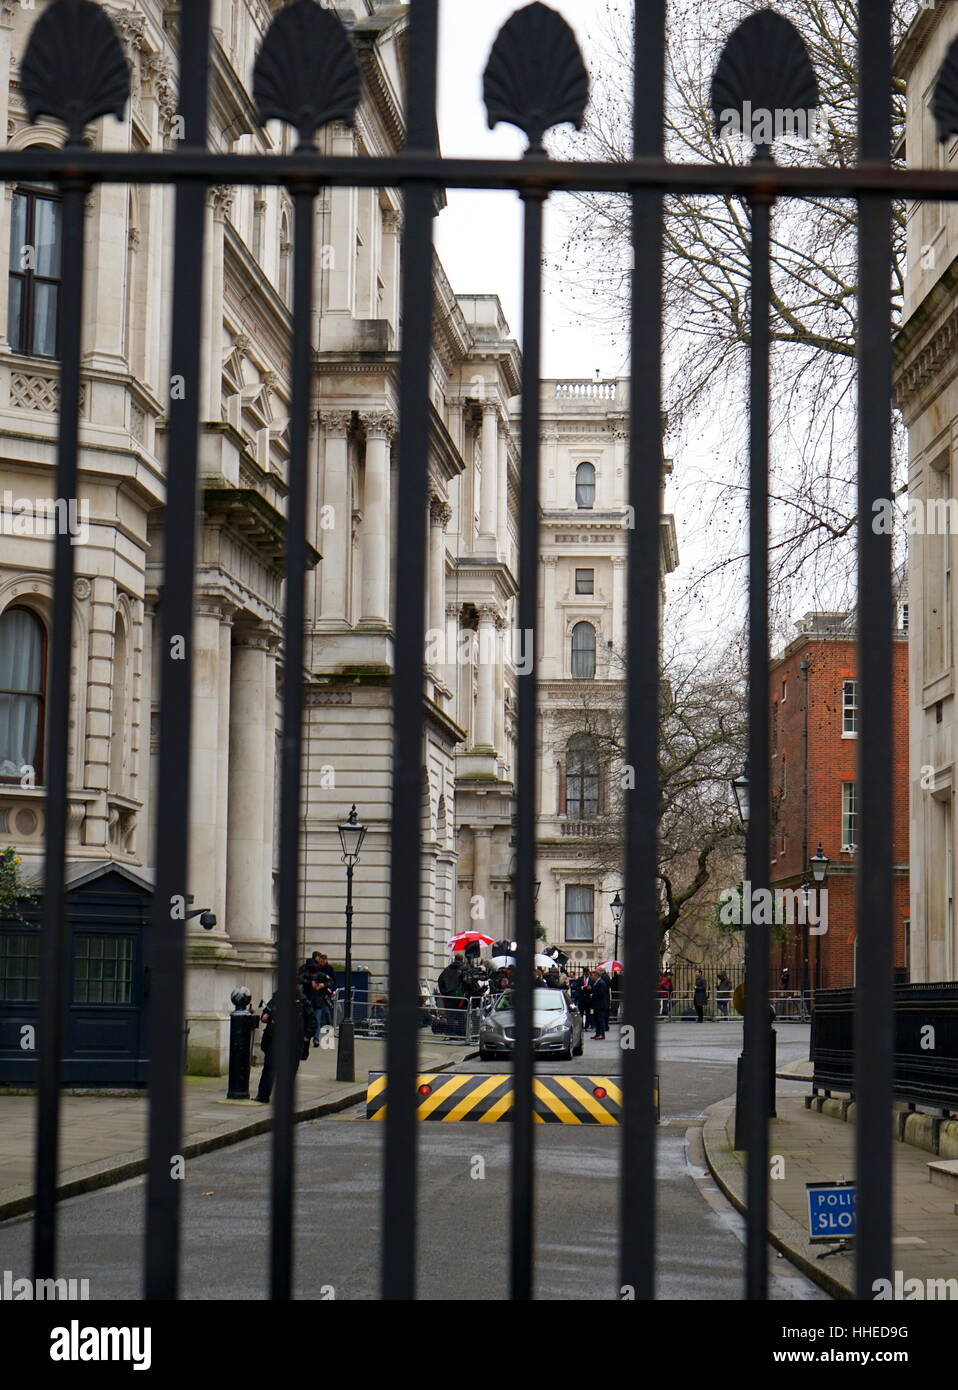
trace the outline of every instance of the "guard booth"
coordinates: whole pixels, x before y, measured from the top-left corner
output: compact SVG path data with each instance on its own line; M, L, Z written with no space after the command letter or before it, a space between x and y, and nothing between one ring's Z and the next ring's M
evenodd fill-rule
M67 865L66 892L67 936L62 1084L76 1087L146 1086L148 1079L148 1051L146 1037L146 1000L148 988L147 939L152 886L124 865L109 862L90 867L87 863ZM24 906L20 917L0 919L0 1085L29 1086L37 1084L40 920L41 902Z

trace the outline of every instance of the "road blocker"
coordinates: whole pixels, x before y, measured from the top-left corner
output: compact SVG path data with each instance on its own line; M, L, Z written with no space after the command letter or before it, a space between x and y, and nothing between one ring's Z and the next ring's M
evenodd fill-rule
M417 1118L422 1121L469 1121L487 1123L511 1120L514 1101L512 1073L467 1073L443 1072L417 1076ZM536 1123L615 1125L621 1123L622 1109L621 1078L617 1076L565 1075L537 1073L533 1082L533 1118ZM385 1072L369 1072L365 1117L371 1120L383 1120L386 1114L387 1076ZM658 1086L653 1099L658 1110Z

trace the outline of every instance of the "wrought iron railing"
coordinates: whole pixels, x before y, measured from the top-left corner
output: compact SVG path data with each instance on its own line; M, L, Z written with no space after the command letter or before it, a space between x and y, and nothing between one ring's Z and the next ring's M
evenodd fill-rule
M256 61L253 94L261 119L278 118L297 128L299 147L287 155L215 153L207 149L210 0L187 0L179 7L179 111L184 137L166 152L95 152L83 142L86 127L103 113L122 110L129 94L128 67L107 15L88 0L57 0L39 15L20 72L30 117L54 116L68 128L64 148L0 152L0 178L54 180L63 196L58 497L74 498L77 490L85 203L91 186L107 182L173 184L176 194L171 382L167 424L166 532L177 537L163 579L151 1057L146 1294L155 1300L178 1294L180 1184L169 1176L180 1139L197 452L205 193L211 184L285 185L296 206L287 546L278 957L280 987L296 978L314 201L320 188L398 186L404 199L398 534L394 593L423 594L425 583L433 219L440 188L509 189L524 203L519 627L534 633L537 622L542 209L551 192L617 190L632 200L624 1013L635 1045L623 1051L620 1279L624 1297L654 1298L656 1244L654 1073L658 978L657 801L664 202L665 194L733 194L750 210L752 294L750 307L750 818L746 876L755 888L768 887L768 668L769 221L777 198L857 199L860 225L858 384L860 514L870 516L869 499L891 496L891 199L955 200L958 186L949 170L896 170L890 162L891 0L866 0L860 7L859 164L850 168L782 167L760 146L750 166L675 164L664 158L665 22L664 0L635 0L633 158L621 162L555 162L545 155L543 133L558 122L580 123L588 99L588 76L573 35L559 15L538 3L519 10L498 34L483 85L490 121L520 126L529 140L523 159L442 159L435 145L438 0L412 0L408 10L406 142L402 153L383 157L320 155L313 147L315 130L331 121L351 121L360 96L359 69L340 19L330 10L297 0L278 11ZM860 849L856 1094L860 1238L856 1247L860 1298L891 1266L891 1133L887 1107L892 1093L891 766L891 539L863 526L859 531ZM424 604L399 603L396 618L387 1063L390 1087L384 1163L383 1293L388 1299L416 1296L416 1095ZM532 957L535 883L536 672L519 680L515 932L518 943L510 1249L513 1298L533 1294ZM56 1262L59 1077L63 1018L65 844L67 823L67 718L50 721L40 1027L35 1275L53 1276ZM769 936L761 925L750 926L745 1079L747 1141L747 1293L753 1300L767 1296ZM798 32L768 10L751 17L729 40L713 84L713 100L728 108L763 102L768 72L788 72L772 102L798 109L817 100L808 56ZM293 1214L293 1012L280 1013L272 1168L271 1296L291 1296ZM73 549L65 532L56 538L49 707L69 709Z

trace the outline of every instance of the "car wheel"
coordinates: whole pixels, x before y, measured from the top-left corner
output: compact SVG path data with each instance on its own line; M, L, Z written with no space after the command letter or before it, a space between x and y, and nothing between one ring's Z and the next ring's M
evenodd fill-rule
M570 1040L569 1046L558 1054L560 1060L569 1061L573 1058L573 1048Z
M582 1056L584 1049L584 1044L581 1038L578 1044L573 1050L572 1056Z
M479 1059L485 1061L492 1060L494 1054L480 1046L479 1051Z

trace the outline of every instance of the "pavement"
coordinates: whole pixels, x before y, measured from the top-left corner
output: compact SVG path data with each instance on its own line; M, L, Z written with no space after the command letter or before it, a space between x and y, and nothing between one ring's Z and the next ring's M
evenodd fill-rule
M86 1093L61 1095L59 1198L71 1197L132 1178L146 1171L148 1100L147 1093ZM260 1135L272 1128L272 1109L255 1101L227 1101L227 1077L185 1076L182 1155L187 1159ZM298 1070L295 1103L297 1121L310 1120L342 1110L365 1098L368 1071L384 1069L385 1045L381 1040L355 1039L355 1083L335 1081L336 1051L315 1047ZM36 1120L36 1094L0 1094L0 1221L34 1209L34 1136ZM473 1054L474 1049L461 1044L421 1043L420 1056L424 1069L449 1067ZM260 1070L253 1068L250 1090L255 1095Z
M780 1068L776 1096L777 1118L770 1120L769 1153L782 1159L783 1175L770 1181L770 1242L811 1279L837 1299L854 1298L854 1255L833 1254L821 1260L822 1248L807 1239L806 1181L853 1179L855 1168L855 1124L805 1108L810 1063ZM958 1275L958 1208L954 1193L930 1184L928 1165L933 1155L914 1146L893 1141L893 1266L906 1279L955 1279ZM745 1153L733 1151L734 1096L710 1106L703 1132L706 1161L720 1189L740 1212L744 1210Z

